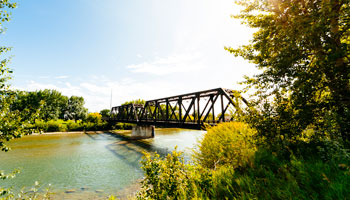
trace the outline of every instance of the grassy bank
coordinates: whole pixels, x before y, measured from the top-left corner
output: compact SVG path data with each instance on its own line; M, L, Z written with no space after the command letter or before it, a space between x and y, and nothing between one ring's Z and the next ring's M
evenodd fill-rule
M293 151L287 146L282 146L271 148L265 143L258 139L256 132L245 124L236 122L222 124L209 130L198 146L198 150L191 163L185 163L182 153L175 151L164 158L147 154L142 162L145 177L142 183L142 188L136 199L350 199L350 162L348 150L339 143L325 138L318 138L317 140L297 141L297 151Z

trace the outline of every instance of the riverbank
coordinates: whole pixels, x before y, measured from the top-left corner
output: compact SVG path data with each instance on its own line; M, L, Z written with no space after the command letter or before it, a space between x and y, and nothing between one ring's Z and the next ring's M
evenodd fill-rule
M112 130L94 131L64 131L52 132L34 133L30 134L33 135L39 135L56 134L68 134L72 133L72 134L76 133L77 134L82 133L80 134L86 133L90 134L97 133L104 133L108 132L116 134L121 134L125 136L127 136L126 133L130 133L132 131L130 130L114 129L116 130ZM155 131L163 130L163 128L156 128ZM178 128L168 128L168 130L175 130Z
M121 134L126 135L125 133L131 132L131 130L109 130L107 131L75 131L53 132L36 133L32 133L31 135L47 135L64 134L87 134L85 133L90 134L99 134L108 132L117 134Z

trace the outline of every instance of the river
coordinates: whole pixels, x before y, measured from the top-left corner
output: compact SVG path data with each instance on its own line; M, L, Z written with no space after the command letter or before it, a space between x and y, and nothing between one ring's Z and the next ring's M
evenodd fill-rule
M12 186L16 188L26 187L28 191L36 180L40 183L41 188L46 188L51 184L54 199L103 199L110 194L112 194L122 197L133 193L138 186L137 183L143 176L140 163L144 151L148 152L152 152L156 151L162 155L169 153L178 145L178 150L184 151L187 159L191 153L191 148L195 146L197 140L203 135L204 131L200 131L183 129L156 129L155 138L143 140L129 140L122 134L101 133L97 134L91 133L88 134L80 133L47 134L26 136L20 139L13 140L8 145L13 149L6 153L0 151L0 169L7 173L15 169L20 169L21 173L17 174L16 178L9 180L1 181L0 186Z

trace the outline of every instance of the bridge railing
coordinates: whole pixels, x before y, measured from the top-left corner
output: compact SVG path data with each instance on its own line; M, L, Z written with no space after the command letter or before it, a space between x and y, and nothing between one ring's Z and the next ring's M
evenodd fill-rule
M208 90L169 97L147 101L146 101L144 105L138 104L131 104L113 107L111 111L111 116L110 120L120 122L140 123L164 125L170 125L180 127L186 126L186 125L200 128L205 123L214 125L220 122L231 121L234 117L236 112L240 110L242 105L246 105L248 102L235 91L221 88L216 89Z

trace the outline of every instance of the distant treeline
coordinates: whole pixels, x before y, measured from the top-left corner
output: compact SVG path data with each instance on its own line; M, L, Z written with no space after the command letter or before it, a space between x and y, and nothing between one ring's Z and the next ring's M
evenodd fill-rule
M11 94L11 98L15 97L10 107L12 112L18 112L21 117L21 121L28 124L27 128L31 129L35 132L54 132L77 131L91 131L117 129L131 129L131 125L123 123L113 124L109 124L103 120L103 117L108 117L110 110L108 109L104 109L99 112L88 113L88 109L84 107L85 102L83 97L75 96L68 97L61 94L63 93L56 90L44 89L46 90L30 91L16 91Z
M11 106L11 110L15 111L19 111L21 114L22 120L27 120L29 116L36 115L35 119L40 119L45 121L62 119L65 120L85 120L87 117L88 109L84 107L85 102L83 97L73 96L69 97L62 95L60 91L55 90L45 89L46 90L30 91L32 92L22 91L16 91L15 99Z

